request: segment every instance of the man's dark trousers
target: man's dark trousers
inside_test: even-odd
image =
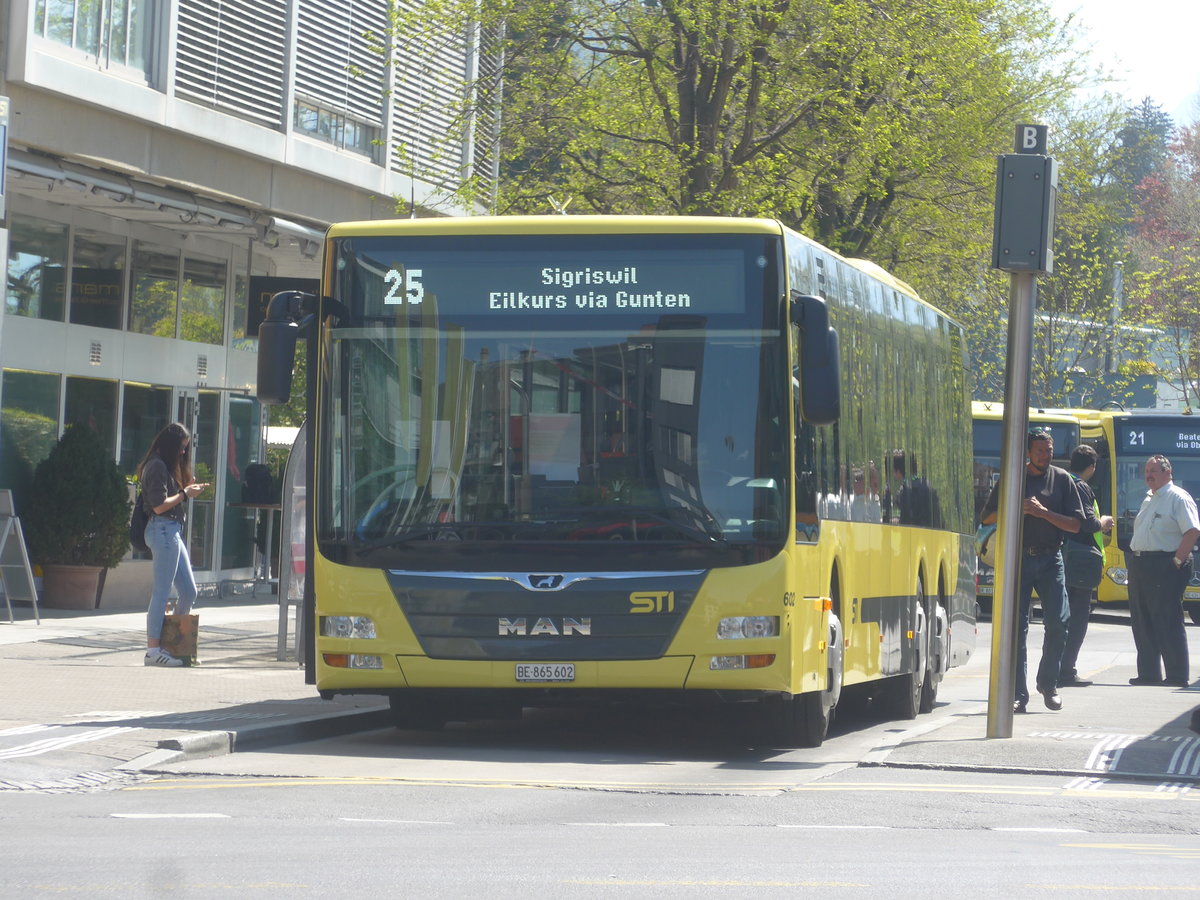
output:
[[[1165,681],[1186,682],[1189,676],[1189,656],[1182,604],[1183,593],[1191,578],[1193,569],[1190,557],[1179,569],[1174,566],[1172,552],[1149,552],[1139,556],[1130,551],[1126,554],[1129,571],[1129,600],[1131,623],[1137,656],[1137,678],[1147,681],[1163,680],[1164,674],[1159,663],[1165,668]]]
[[[1059,684],[1078,678],[1077,665],[1078,656],[1087,632],[1092,606],[1093,588],[1067,586],[1069,612],[1068,631],[1062,659]]]
[[[1029,628],[1032,593],[1036,589],[1042,610],[1044,633],[1041,661],[1038,667],[1035,685],[1038,691],[1056,691],[1067,634],[1069,611],[1066,594],[1064,568],[1060,551],[1035,555],[1022,554],[1020,577],[1020,624],[1018,637],[1015,697],[1017,701],[1027,703],[1029,699],[1027,672],[1027,640]]]

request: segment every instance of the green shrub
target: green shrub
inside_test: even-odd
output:
[[[128,550],[128,526],[131,510],[126,480],[112,456],[94,431],[81,424],[68,428],[34,472],[31,502],[24,516],[25,532],[31,560],[39,564],[115,567]]]

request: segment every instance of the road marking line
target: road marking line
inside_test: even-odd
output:
[[[1078,833],[1085,834],[1090,832],[1084,829],[1066,828],[1020,827],[996,827],[988,830],[999,832],[1042,833]]]
[[[10,759],[40,755],[79,744],[103,739],[122,733],[140,729],[134,727],[110,727],[39,741],[0,751],[0,759]]]
[[[779,824],[774,827],[784,828],[826,830],[892,830],[891,826],[871,825],[829,824],[830,825],[816,824]]]
[[[135,819],[226,819],[232,817],[226,814],[210,813],[110,813],[111,818]]]
[[[1200,737],[1192,737],[1185,741],[1177,748],[1170,761],[1168,768],[1168,774],[1180,775],[1185,774],[1200,774]]]
[[[339,821],[360,823],[383,824],[427,825],[454,825],[454,822],[425,820],[406,820],[384,819],[361,818],[339,817]]]

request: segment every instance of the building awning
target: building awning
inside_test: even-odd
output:
[[[312,259],[318,254],[326,231],[321,224],[297,222],[265,211],[206,197],[198,193],[144,181],[130,176],[84,165],[57,157],[13,147],[8,153],[8,168],[22,181],[32,181],[47,189],[64,188],[78,193],[94,195],[124,206],[123,216],[135,220],[155,214],[168,214],[178,217],[179,222],[193,229],[210,229],[216,231],[246,231],[267,247],[276,248],[283,241],[294,242],[306,258]]]

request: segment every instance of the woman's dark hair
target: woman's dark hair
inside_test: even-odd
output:
[[[1081,473],[1091,466],[1097,465],[1098,459],[1098,452],[1090,445],[1085,444],[1076,447],[1072,452],[1070,460],[1070,471],[1077,474]]]
[[[165,462],[169,470],[182,489],[193,482],[190,460],[191,435],[183,424],[175,422],[164,427],[156,436],[137,470],[139,480],[146,465],[151,458],[158,456]]]

